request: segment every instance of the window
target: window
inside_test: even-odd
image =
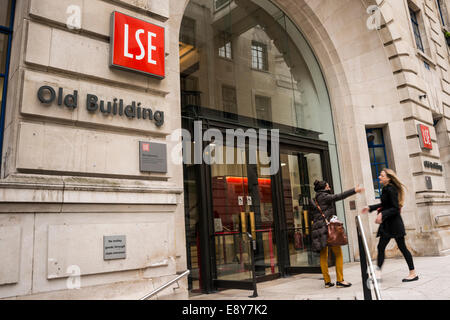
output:
[[[220,38],[219,49],[219,56],[224,58],[231,59],[232,59],[232,45],[231,38],[228,34],[224,33],[223,33]]]
[[[232,1],[228,0],[214,0],[214,6],[216,11],[220,10],[221,9],[227,5]]]
[[[261,43],[254,41],[252,41],[252,67],[253,69],[266,71],[268,70],[267,55],[267,46]]]
[[[420,31],[419,21],[417,16],[417,12],[416,12],[411,8],[409,8],[410,14],[413,30],[414,35],[417,48],[423,52],[425,52]]]
[[[190,106],[201,106],[201,92],[197,90],[199,86],[198,83],[198,78],[194,76],[190,75],[181,74],[181,101],[183,107]]]
[[[384,141],[383,130],[382,128],[374,128],[372,129],[366,129],[366,133],[370,158],[372,175],[374,185],[375,195],[376,198],[380,198],[382,186],[378,178],[381,172],[385,168],[389,168],[387,157],[385,139]]]
[[[9,37],[8,34],[0,33],[0,77],[4,76],[4,75],[6,72],[6,66],[7,60],[8,54],[7,56],[8,46],[8,41]]]
[[[272,118],[271,99],[268,97],[256,95],[255,97],[255,101],[256,115],[257,119],[272,122]]]
[[[229,114],[230,118],[232,113],[234,115],[238,113],[237,107],[237,103],[236,90],[234,87],[226,86],[222,86],[222,95],[223,107],[223,111]]]
[[[0,0],[0,8],[2,8],[2,10],[0,10],[0,25],[2,26],[9,27],[11,24],[12,17],[11,13],[12,11],[11,9],[13,5],[13,1],[11,0]]]
[[[231,42],[228,42],[221,47],[219,49],[219,56],[223,57],[224,58],[232,59],[231,50]]]
[[[444,0],[436,0],[438,9],[440,16],[441,22],[443,26],[448,26],[448,13],[447,6]]]
[[[181,24],[180,42],[186,45],[191,45],[195,47],[195,36],[196,38],[195,29],[195,20],[187,17],[184,17]]]
[[[0,159],[3,146],[3,135],[5,119],[6,98],[8,78],[10,54],[12,41],[12,34],[14,19],[15,0],[0,0],[0,74],[0,104],[1,108],[0,113]]]

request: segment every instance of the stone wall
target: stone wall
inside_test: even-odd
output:
[[[0,250],[6,255],[0,264],[0,297],[34,299],[138,299],[186,269],[186,256],[183,197],[183,166],[174,164],[168,155],[168,169],[166,174],[144,173],[139,170],[139,141],[166,143],[170,152],[175,144],[167,136],[182,124],[179,109],[178,34],[183,8],[171,10],[169,1],[116,1],[84,0],[66,1],[42,0],[17,0],[13,42],[0,189]],[[159,80],[135,73],[109,68],[110,14],[115,10],[140,18],[166,28],[166,78]],[[159,128],[154,122],[87,112],[85,96],[89,93],[107,101],[120,97],[127,105],[134,101],[165,113],[165,124]],[[78,108],[72,109],[55,104],[47,105],[40,103],[36,91],[44,85],[63,90],[64,95],[78,93]],[[126,235],[126,259],[103,260],[103,236]],[[180,289],[168,288],[156,297],[187,298],[187,279],[182,279]],[[72,12],[67,8],[74,5],[81,9],[81,29],[72,29],[66,24]],[[70,277],[75,267],[81,272],[80,289],[70,289],[77,278]]]
[[[408,1],[322,1],[310,0],[298,1],[281,0],[277,2],[297,24],[309,42],[322,67],[329,91],[333,110],[343,185],[343,190],[362,182],[366,188],[365,196],[357,196],[357,211],[351,211],[346,200],[347,225],[351,240],[350,246],[356,258],[359,254],[356,239],[354,217],[362,207],[377,202],[373,191],[369,157],[365,133],[366,127],[382,127],[390,149],[392,161],[390,165],[398,174],[407,187],[406,204],[402,212],[408,234],[407,243],[416,255],[439,255],[448,250],[448,224],[446,214],[450,212],[448,185],[444,180],[450,162],[447,154],[450,129],[448,61],[448,50],[439,20],[439,15],[435,1],[411,1],[410,6],[420,11],[418,15],[424,27],[422,37],[426,43],[425,53],[420,52],[416,47],[408,9]],[[430,127],[433,150],[427,151],[420,148],[416,124],[424,124]],[[367,21],[370,17],[367,8],[371,5],[377,5],[381,14],[379,30],[368,30]],[[375,217],[362,217],[367,229],[372,234],[370,248],[376,257],[376,242],[375,235],[378,227],[373,221]],[[424,161],[440,162],[444,168],[444,173],[424,167]],[[387,251],[388,256],[399,255],[392,242]],[[431,176],[433,189],[427,190],[424,176]],[[433,126],[433,119],[441,118],[440,133]]]
[[[179,27],[188,1],[124,0],[18,0],[14,29],[0,186],[0,250],[4,255],[0,267],[0,298],[89,299],[139,298],[186,268],[186,254],[183,197],[183,166],[168,162],[168,174],[149,174],[140,172],[137,159],[139,141],[165,142],[171,151],[175,144],[167,139],[170,133],[181,126],[178,43]],[[448,49],[442,32],[435,0],[410,0],[410,6],[417,10],[424,29],[425,54],[416,49],[406,1],[312,0],[275,0],[276,4],[294,21],[309,42],[322,68],[331,99],[343,186],[345,190],[361,182],[366,188],[366,194],[356,197],[357,210],[353,210],[345,203],[352,258],[358,257],[354,216],[365,206],[375,202],[365,131],[366,127],[383,127],[391,153],[392,165],[408,188],[405,208],[402,213],[407,230],[407,243],[415,255],[439,255],[450,249],[450,204],[449,189],[450,155],[450,87]],[[109,67],[110,14],[114,9],[164,27],[166,31],[166,78],[159,80]],[[83,107],[73,110],[40,104],[35,91],[43,84],[62,89],[67,95],[77,89],[81,99],[89,92],[107,100],[119,96],[127,100],[138,100],[144,105],[152,105],[166,113],[164,126],[88,113]],[[127,236],[127,259],[104,261],[102,251],[102,237],[119,233]],[[420,148],[416,124],[424,124],[430,127],[434,149],[426,152]],[[81,29],[71,29],[66,26],[68,5],[80,6],[82,14]],[[378,5],[382,18],[379,30],[368,30],[368,5]],[[74,264],[81,270],[81,289],[68,289],[70,269]],[[180,290],[167,289],[158,298],[187,298],[187,283],[184,279]],[[370,246],[374,255],[376,246],[374,216],[362,217],[370,235]],[[444,168],[443,172],[424,167],[424,161],[440,162]],[[388,256],[399,255],[393,241],[388,248]],[[433,190],[426,189],[425,176],[432,177]]]

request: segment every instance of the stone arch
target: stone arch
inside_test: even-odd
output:
[[[307,41],[321,69],[328,93],[334,120],[335,135],[338,142],[337,146],[343,188],[349,188],[363,181],[367,184],[372,182],[364,180],[362,163],[368,163],[368,154],[362,159],[361,153],[365,151],[360,147],[365,145],[365,135],[363,121],[358,123],[359,113],[362,108],[361,89],[356,82],[357,77],[364,78],[363,69],[372,67],[369,55],[373,52],[377,65],[382,67],[382,76],[390,95],[394,96],[388,103],[399,105],[399,100],[398,84],[390,60],[389,47],[385,48],[385,44],[393,37],[390,22],[393,18],[387,18],[391,12],[385,1],[378,1],[382,15],[383,28],[378,31],[367,30],[366,21],[369,17],[366,11],[368,5],[376,3],[372,1],[366,4],[364,0],[344,0],[336,1],[314,0],[270,0],[285,13],[303,35]],[[346,22],[352,19],[356,22],[355,29],[349,31],[355,37],[349,48],[343,45],[346,39],[339,34],[334,29],[341,30]],[[348,226],[351,243],[356,243],[355,222],[350,210],[346,208]],[[351,45],[360,43],[369,44],[368,57],[358,58],[359,51],[353,52]],[[179,25],[189,0],[185,0],[181,12],[176,12],[179,19]],[[368,202],[361,196],[358,200],[358,207],[363,207]],[[338,28],[333,28],[333,15],[342,14],[336,22]],[[360,66],[362,70],[351,70],[354,65]],[[354,255],[358,255],[357,248],[350,248]],[[364,133],[358,135],[354,131]]]

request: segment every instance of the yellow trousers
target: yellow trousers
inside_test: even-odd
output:
[[[341,282],[344,281],[343,276],[343,257],[342,250],[340,246],[336,246],[338,247],[331,247],[336,259],[336,268],[337,282]],[[331,282],[330,276],[328,270],[328,247],[326,247],[321,250],[320,255],[320,264],[325,283],[327,283]]]

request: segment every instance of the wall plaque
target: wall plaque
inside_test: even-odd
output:
[[[146,142],[141,141],[139,145],[140,172],[167,173],[167,148],[166,144]]]
[[[431,138],[430,131],[429,127],[426,126],[418,123],[417,128],[419,136],[420,145],[422,149],[426,149],[431,150],[433,149]]]
[[[432,190],[433,189],[432,180],[430,176],[425,176],[426,187],[428,190]]]
[[[103,237],[104,243],[104,260],[126,259],[126,236],[124,235],[119,235],[117,236],[105,236]]]

